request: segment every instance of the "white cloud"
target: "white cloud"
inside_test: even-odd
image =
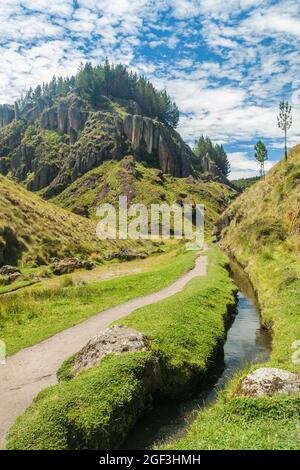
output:
[[[147,76],[160,88],[165,87],[178,104],[182,114],[179,130],[190,144],[202,133],[207,134],[216,142],[236,145],[240,150],[244,142],[262,138],[269,138],[269,149],[277,149],[283,136],[275,123],[279,99],[290,99],[293,105],[294,122],[289,137],[289,146],[300,141],[300,84],[299,27],[300,5],[298,0],[167,0],[54,0],[0,0],[0,45],[1,59],[0,82],[0,102],[10,102],[19,96],[22,91],[43,81],[48,81],[54,75],[75,74],[81,61],[90,60],[94,63],[100,63],[107,56],[110,60],[128,65],[134,70]],[[249,163],[249,158],[236,152],[231,155],[237,173],[240,164],[240,171],[255,171],[252,163],[248,169],[243,166]],[[151,62],[144,56],[141,48],[148,45],[152,48]],[[293,83],[292,97],[290,90]]]
[[[253,158],[248,157],[247,153],[243,152],[235,152],[231,153],[228,153],[228,157],[231,167],[231,172],[229,176],[231,180],[235,179],[253,177],[258,176],[260,168],[259,163]],[[271,161],[265,161],[265,168],[266,172],[270,170],[270,168],[276,163]]]

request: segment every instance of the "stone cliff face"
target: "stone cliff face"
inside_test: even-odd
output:
[[[179,177],[185,177],[193,173],[192,163],[194,158],[193,152],[183,141],[177,132],[161,123],[143,116],[127,114],[123,116],[100,112],[91,113],[77,142],[73,145],[69,159],[56,177],[51,183],[44,195],[48,198],[58,194],[72,182],[90,170],[101,164],[105,160],[112,159],[119,160],[129,153],[133,155],[138,161],[151,161],[152,165],[161,169],[163,173],[167,173]],[[81,125],[81,116],[74,115],[75,120],[74,125]]]
[[[157,158],[160,168],[164,173],[168,173],[180,177],[189,176],[192,172],[192,163],[194,155],[190,148],[185,144],[177,132],[167,127],[163,124],[155,121],[149,118],[136,115],[127,115],[122,119],[116,119],[116,126],[122,135],[122,132],[131,143],[133,152],[136,158],[143,160],[146,154],[152,155]]]
[[[69,184],[88,171],[99,165],[105,160],[112,159],[119,160],[129,153],[138,160],[160,169],[164,173],[179,177],[186,177],[193,173],[194,154],[175,130],[153,119],[134,113],[139,110],[131,103],[121,112],[106,107],[101,111],[91,110],[76,94],[72,93],[51,106],[44,101],[34,106],[28,106],[19,111],[18,106],[0,105],[0,172],[5,168],[21,181],[27,180],[28,188],[33,191],[45,188],[45,197],[51,197],[61,192]],[[16,127],[22,128],[17,139],[12,138]],[[22,123],[22,127],[17,123]]]
[[[12,122],[15,117],[15,112],[14,107],[4,104],[2,105],[0,105],[0,128],[1,128],[7,125],[11,122]]]

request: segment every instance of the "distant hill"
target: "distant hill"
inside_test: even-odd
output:
[[[261,178],[258,176],[256,177],[242,178],[234,180],[230,180],[230,182],[237,190],[242,191],[243,191],[259,180]]]

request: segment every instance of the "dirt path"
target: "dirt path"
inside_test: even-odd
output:
[[[9,357],[5,365],[0,365],[0,449],[5,448],[5,435],[14,421],[30,404],[35,396],[43,389],[57,382],[56,372],[63,361],[83,347],[91,337],[95,336],[100,330],[105,328],[112,322],[117,320],[137,309],[164,299],[180,292],[191,279],[197,276],[204,276],[206,272],[207,256],[200,256],[196,261],[194,268],[175,282],[170,286],[158,292],[134,299],[115,307],[106,310],[31,347],[23,349],[14,355]]]

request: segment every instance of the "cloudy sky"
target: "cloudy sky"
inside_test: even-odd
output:
[[[277,129],[276,117],[279,101],[286,98],[293,104],[294,122],[289,137],[289,147],[300,141],[300,0],[90,0],[0,0],[0,103],[10,103],[23,91],[56,75],[68,75],[76,73],[81,62],[89,59],[96,64],[108,57],[109,61],[122,62],[152,80],[158,88],[166,88],[177,103],[181,112],[179,131],[191,146],[198,135],[207,134],[215,141],[223,144],[230,157],[233,177],[252,176],[258,174],[258,166],[253,157],[253,146],[258,138],[265,138],[269,151],[268,169],[282,156],[282,133]]]

